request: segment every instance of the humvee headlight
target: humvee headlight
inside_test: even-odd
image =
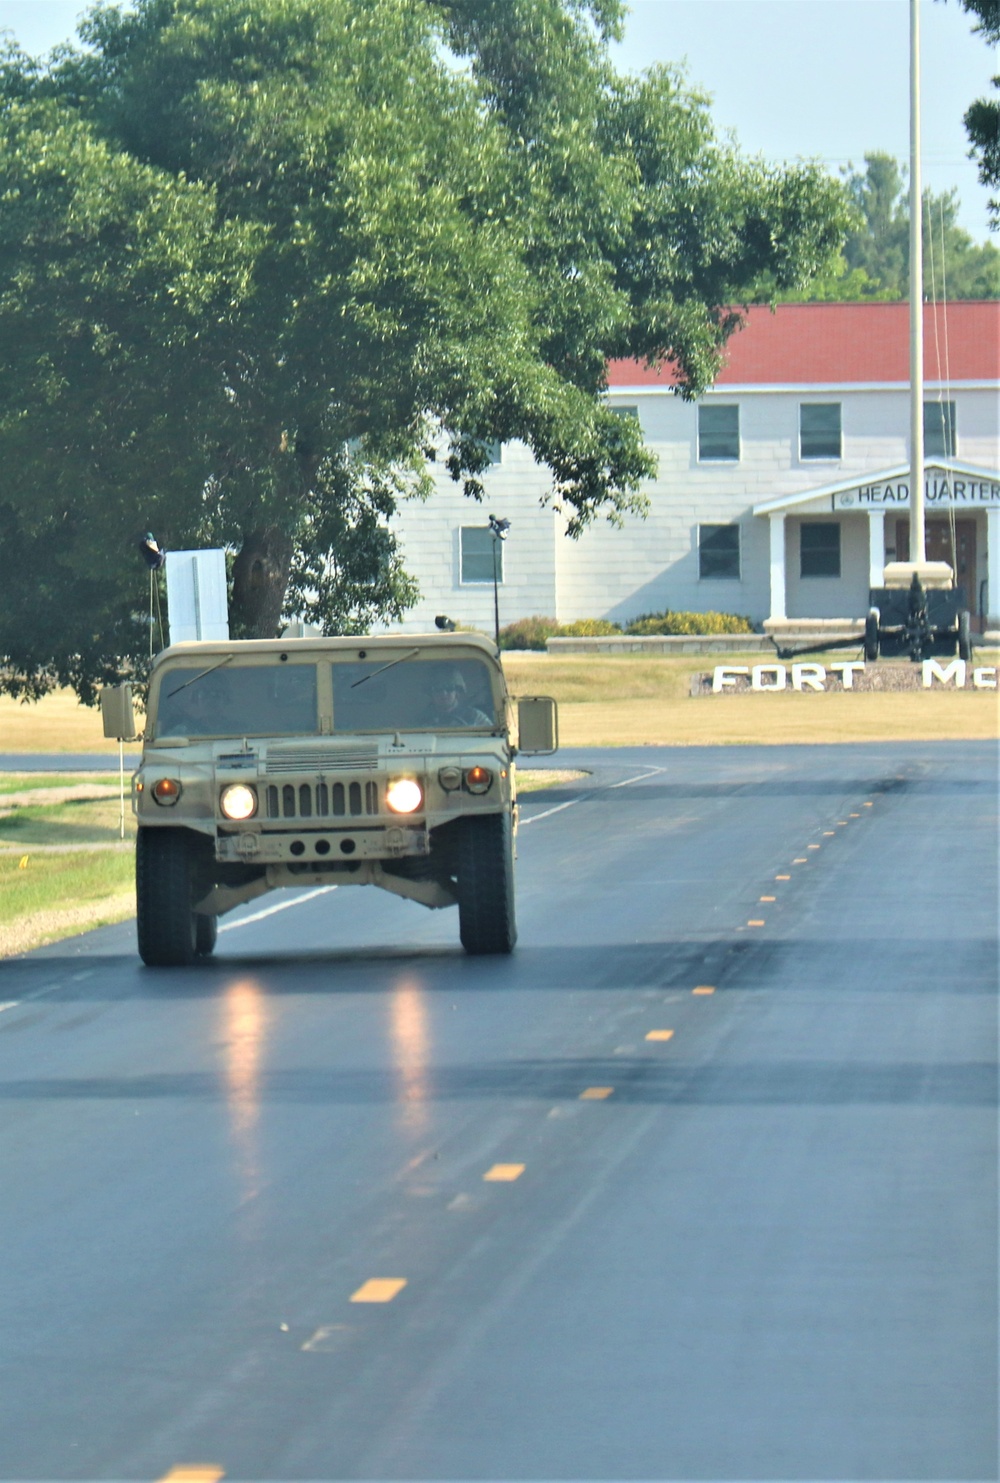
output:
[[[492,783],[492,772],[488,769],[477,765],[468,769],[465,774],[465,785],[469,792],[475,794],[483,794],[488,791]]]
[[[241,784],[235,784],[224,787],[220,796],[220,810],[226,818],[235,821],[242,821],[253,817],[258,808],[258,798],[255,788]]]
[[[413,778],[399,778],[390,781],[386,789],[386,804],[389,809],[398,813],[412,813],[421,807],[423,800],[422,788]]]
[[[176,804],[181,794],[182,789],[179,781],[169,778],[161,778],[152,785],[151,792],[156,803],[163,806],[172,806]]]

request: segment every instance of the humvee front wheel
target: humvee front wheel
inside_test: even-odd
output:
[[[218,918],[214,915],[197,914],[195,919],[196,951],[198,956],[210,956],[216,947],[218,931]]]
[[[460,939],[465,950],[471,955],[508,954],[513,950],[517,937],[515,907],[512,829],[510,815],[505,814],[470,816],[463,820],[459,838],[457,875]]]
[[[140,956],[147,966],[186,966],[192,963],[199,951],[199,922],[207,919],[197,918],[193,910],[194,890],[194,842],[187,830],[171,828],[146,828],[138,830],[136,850],[136,892],[138,948]]]
[[[962,610],[958,615],[957,639],[956,644],[958,654],[961,659],[968,662],[972,660],[973,644],[971,629],[971,616],[968,610]]]

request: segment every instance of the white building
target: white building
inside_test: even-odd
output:
[[[863,618],[886,561],[908,559],[908,306],[904,303],[786,305],[751,309],[747,326],[730,340],[726,366],[713,389],[696,403],[685,403],[673,392],[670,378],[627,361],[609,367],[609,402],[640,420],[645,440],[659,459],[658,475],[645,490],[651,504],[647,518],[627,517],[622,529],[599,520],[576,541],[565,538],[565,520],[544,503],[552,482],[523,444],[504,445],[486,476],[484,504],[470,502],[445,475],[429,502],[405,504],[394,521],[407,568],[420,584],[421,598],[401,628],[425,630],[438,614],[490,631],[493,624],[493,542],[486,523],[489,513],[511,521],[509,537],[498,549],[500,625],[530,615],[623,620],[664,609],[732,612],[763,621]],[[927,556],[955,566],[977,628],[1000,626],[1000,302],[961,302],[924,309]]]

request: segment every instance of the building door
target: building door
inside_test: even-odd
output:
[[[971,614],[973,631],[983,631],[983,620],[977,611],[979,606],[976,579],[976,523],[972,518],[958,519],[954,522],[954,550],[952,544],[952,522],[947,518],[938,517],[926,520],[925,537],[927,561],[946,561],[955,571],[957,585],[964,589],[966,606]],[[910,529],[908,518],[896,521],[896,541],[897,561],[909,561]]]

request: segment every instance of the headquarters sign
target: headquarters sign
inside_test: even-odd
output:
[[[939,471],[928,475],[925,481],[925,508],[1000,508],[1000,483],[990,479],[945,474]],[[910,508],[910,489],[908,479],[899,478],[864,484],[836,493],[833,498],[833,509],[855,510],[884,508],[889,509]]]

